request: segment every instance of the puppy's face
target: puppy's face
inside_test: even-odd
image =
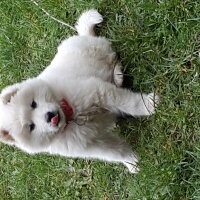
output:
[[[53,95],[51,91],[45,83],[37,79],[33,79],[8,87],[2,91],[0,103],[0,129],[1,133],[0,138],[4,143],[13,144],[24,150],[31,152],[39,151],[46,148],[50,144],[52,139],[63,130],[66,124],[65,116],[61,108],[60,103]]]

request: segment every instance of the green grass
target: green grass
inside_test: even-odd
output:
[[[125,137],[140,156],[140,173],[136,175],[130,175],[122,165],[112,164],[96,161],[74,160],[46,155],[28,155],[15,148],[0,144],[0,200],[23,199],[32,200],[37,199],[80,200],[122,200],[126,199],[133,200],[200,200],[200,126],[200,59],[198,53],[200,46],[200,2],[196,0],[192,1],[186,0],[162,0],[158,1],[150,0],[90,0],[83,1],[79,0],[74,1],[64,0],[50,1],[40,0],[39,4],[54,16],[72,25],[83,10],[96,7],[105,18],[102,28],[98,30],[99,34],[108,37],[112,42],[114,47],[119,54],[125,69],[127,87],[137,91],[155,91],[161,96],[161,102],[157,114],[148,118],[138,119],[121,119],[118,123],[118,132]],[[62,39],[74,34],[73,31],[51,20],[29,0],[0,0],[0,87],[2,88],[8,85],[36,75],[48,65],[56,51],[56,47]]]

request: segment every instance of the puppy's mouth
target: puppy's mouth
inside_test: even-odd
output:
[[[60,128],[64,126],[65,128],[68,124],[70,120],[71,121],[73,118],[73,110],[72,108],[65,98],[62,98],[60,102],[60,110],[55,112],[48,112],[45,117],[46,117],[46,121],[52,125],[50,126],[57,128],[55,127]]]
[[[60,121],[60,116],[59,112],[55,114],[56,115],[52,117],[51,120],[51,125],[55,127],[58,126],[58,125]]]

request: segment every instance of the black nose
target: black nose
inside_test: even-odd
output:
[[[47,123],[51,122],[51,119],[56,116],[56,114],[52,112],[48,112],[45,114],[45,118],[46,122],[49,122]]]

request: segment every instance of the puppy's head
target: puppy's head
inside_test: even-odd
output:
[[[23,82],[6,87],[2,92],[0,96],[0,140],[5,143],[16,146],[26,151],[31,153],[43,151],[48,147],[54,137],[61,132],[64,128],[66,124],[65,116],[62,110],[58,99],[55,98],[52,92],[48,86],[41,80],[37,79],[32,79]]]

